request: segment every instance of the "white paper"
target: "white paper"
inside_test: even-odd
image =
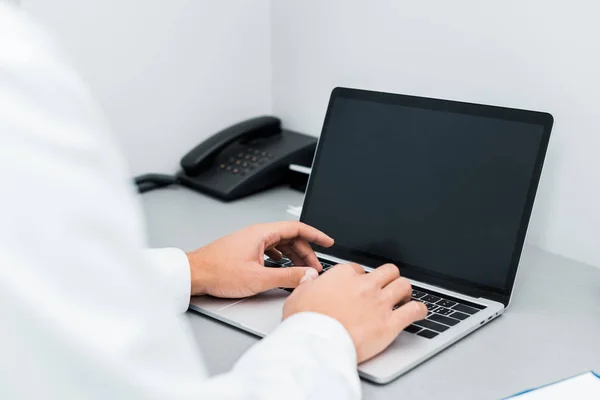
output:
[[[516,396],[511,398],[519,400],[547,400],[562,399],[593,400],[600,400],[600,378],[590,372],[543,387]]]
[[[289,167],[290,170],[301,173],[309,175],[311,174],[311,168],[295,164],[290,164]]]
[[[287,212],[297,217],[300,217],[302,210],[302,206],[294,206],[288,205],[288,207]]]

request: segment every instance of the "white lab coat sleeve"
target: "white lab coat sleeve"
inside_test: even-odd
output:
[[[261,398],[274,398],[325,399],[334,398],[355,399],[360,398],[361,391],[356,369],[356,353],[351,338],[343,326],[333,318],[321,314],[308,312],[292,316],[284,321],[273,333],[246,352],[236,364],[232,371],[207,380],[202,390],[212,398],[227,396],[238,398],[257,395]],[[145,250],[148,265],[159,277],[166,294],[174,299],[177,306],[176,312],[182,312],[188,309],[190,296],[190,271],[189,260],[182,250],[175,248],[159,248]],[[333,377],[332,381],[324,382],[323,377]],[[228,388],[228,393],[224,393],[224,388]]]
[[[184,312],[188,309],[191,293],[191,281],[189,260],[184,252],[177,248],[158,248],[154,249],[146,249],[145,254],[148,268],[151,268],[153,273],[159,277],[166,295],[171,297],[174,303],[176,312]]]
[[[348,333],[338,321],[322,314],[305,312],[289,317],[270,335],[245,353],[230,373],[212,379],[206,387],[217,390],[233,377],[242,387],[254,387],[269,388],[269,390],[261,390],[261,398],[313,399],[357,399],[361,397],[360,384],[356,370],[356,355],[354,346]]]
[[[74,71],[63,60],[54,42],[19,12],[0,1],[0,187],[0,314],[3,320],[0,335],[0,398],[15,399],[224,399],[231,398],[266,399],[351,398],[359,396],[354,352],[348,334],[336,321],[324,316],[303,314],[287,319],[273,334],[251,349],[229,373],[209,380],[186,316],[180,314],[189,292],[181,253],[168,262],[165,255],[162,264],[174,267],[161,273],[148,262],[141,211],[125,163],[87,90]],[[225,347],[227,343],[214,342],[209,345]]]

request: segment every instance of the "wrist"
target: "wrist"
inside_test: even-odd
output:
[[[195,252],[186,253],[188,260],[190,268],[190,276],[191,292],[191,296],[198,296],[207,294],[208,290],[207,275],[206,271],[208,270],[204,264],[202,257],[198,254],[199,250],[193,251]]]

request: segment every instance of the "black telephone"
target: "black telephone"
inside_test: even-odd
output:
[[[317,139],[307,135],[281,129],[281,120],[272,116],[263,116],[241,122],[217,133],[198,145],[181,159],[182,171],[175,176],[149,174],[134,178],[141,193],[176,183],[213,196],[226,201],[236,199],[285,182],[289,176],[289,164],[297,164],[307,166],[311,165],[316,147]]]

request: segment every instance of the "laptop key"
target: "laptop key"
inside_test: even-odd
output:
[[[469,314],[472,314],[470,315],[477,313],[479,310],[475,308],[471,307],[462,304],[458,304],[453,307],[453,310],[458,311]]]
[[[437,309],[437,305],[436,305],[432,303],[428,303],[426,302],[424,303],[429,311],[431,311],[435,309],[436,307]]]
[[[451,318],[441,315],[433,313],[426,318],[430,320],[444,324],[449,326],[453,326],[459,323],[460,321],[456,319]]]
[[[425,329],[418,333],[418,337],[419,336],[429,339],[436,337],[438,334],[438,333]]]
[[[421,300],[425,302],[434,303],[435,303],[440,300],[441,300],[441,298],[433,295],[427,295],[421,298]]]
[[[425,319],[425,320],[418,321],[413,324],[424,328],[430,329],[437,332],[443,332],[450,328],[447,328],[449,327],[429,320]]]
[[[443,315],[448,315],[452,313],[453,311],[450,309],[442,307],[439,307],[432,311],[434,312]]]
[[[412,292],[412,298],[414,299],[418,299],[426,295],[426,293],[416,290],[413,289]]]
[[[415,334],[415,333],[419,332],[422,328],[419,327],[414,325],[409,325],[403,330],[409,333]]]
[[[322,269],[321,274],[329,270],[332,266],[332,265],[325,263],[321,263],[322,267]]]
[[[286,263],[291,262],[288,258],[284,257],[280,260],[275,260],[271,258],[267,258],[265,261],[265,263],[267,263],[277,265],[283,265]]]
[[[463,320],[469,317],[470,316],[469,314],[465,314],[460,312],[455,312],[449,315],[449,317],[455,318],[461,320]]]
[[[444,299],[442,299],[442,300],[436,303],[436,304],[440,306],[449,308],[452,307],[457,304],[456,302]]]

